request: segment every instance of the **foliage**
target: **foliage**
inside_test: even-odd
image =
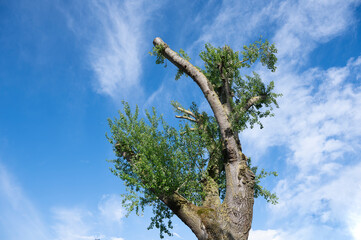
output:
[[[273,175],[274,177],[278,176],[278,173],[274,171],[270,172],[266,172],[263,168],[259,174],[257,173],[258,167],[256,166],[252,167],[251,162],[251,158],[248,158],[248,164],[250,168],[255,175],[255,185],[254,189],[255,189],[254,197],[257,198],[260,196],[262,196],[266,201],[271,203],[273,204],[277,204],[278,202],[278,198],[276,194],[274,193],[272,193],[268,190],[260,185],[260,179]]]
[[[156,64],[164,64],[166,68],[167,65],[165,61],[165,57],[162,55],[162,51],[164,51],[164,46],[160,45],[156,46],[154,46],[152,50],[153,51],[148,53],[152,56],[156,56]]]
[[[119,112],[119,119],[109,120],[110,129],[112,136],[108,138],[109,142],[115,146],[116,153],[118,158],[111,161],[114,165],[114,168],[110,170],[117,176],[124,181],[125,185],[128,189],[128,194],[123,195],[123,203],[128,211],[135,210],[138,215],[143,210],[145,205],[153,205],[153,210],[156,214],[152,221],[150,228],[154,226],[160,228],[161,232],[169,233],[163,219],[169,218],[173,215],[156,196],[165,196],[177,191],[189,200],[198,204],[201,200],[201,191],[199,183],[201,177],[199,173],[201,172],[205,165],[206,160],[204,157],[204,145],[200,136],[191,131],[188,124],[182,124],[178,130],[170,126],[163,120],[162,116],[157,116],[154,107],[152,113],[146,112],[147,122],[143,119],[139,119],[139,111],[138,106],[133,114],[128,104],[124,102],[124,113]],[[123,158],[122,152],[132,153],[130,159]],[[123,149],[119,152],[117,149]],[[171,222],[167,224],[171,226]]]
[[[190,121],[181,120],[177,128],[169,126],[154,108],[151,112],[145,111],[146,119],[139,118],[139,107],[132,113],[128,103],[123,102],[124,112],[119,111],[119,117],[109,121],[111,136],[106,136],[114,148],[117,158],[111,161],[115,166],[110,171],[123,180],[129,192],[123,195],[123,204],[129,212],[134,211],[138,214],[142,213],[146,205],[152,206],[154,215],[151,219],[149,228],[158,227],[162,238],[164,233],[171,235],[172,223],[170,219],[173,215],[172,211],[156,196],[169,196],[174,193],[178,193],[194,204],[201,205],[204,198],[204,190],[200,183],[211,176],[218,185],[221,199],[224,199],[226,189],[225,174],[223,164],[222,143],[218,125],[215,117],[204,112],[199,112],[198,106],[194,103],[187,110],[177,102],[171,103],[179,117]],[[260,40],[254,43],[244,47],[241,53],[233,51],[228,45],[221,48],[216,48],[209,44],[205,44],[205,50],[200,53],[200,57],[204,62],[204,69],[199,68],[208,79],[222,101],[229,103],[232,109],[229,118],[234,132],[237,133],[258,123],[262,129],[261,118],[272,116],[272,106],[278,107],[276,99],[280,94],[273,93],[274,87],[273,80],[266,85],[255,71],[252,76],[247,75],[241,76],[241,69],[250,68],[258,61],[272,71],[276,70],[276,48],[267,41]],[[249,159],[248,165],[255,174],[255,197],[261,196],[273,204],[277,203],[277,196],[259,185],[262,178],[271,175],[277,176],[277,172],[267,172],[262,169],[259,174],[256,167],[252,167]],[[156,46],[150,54],[156,56],[156,64],[167,64],[163,55],[164,46]],[[179,55],[189,61],[189,56],[181,49]],[[180,68],[175,76],[177,80],[185,73]],[[219,171],[215,172],[209,171],[209,166],[215,166]]]
[[[239,56],[239,52],[235,52],[227,45],[222,48],[216,48],[207,43],[205,47],[206,51],[201,52],[200,57],[205,63],[205,68],[203,72],[210,81],[214,87],[219,96],[225,95],[224,90],[224,85],[226,81],[229,83],[230,101],[234,110],[231,115],[232,126],[235,132],[241,131],[248,127],[253,128],[254,124],[259,124],[262,129],[263,127],[259,119],[269,116],[273,116],[271,112],[273,103],[278,108],[276,98],[282,95],[273,93],[274,85],[273,80],[266,86],[257,73],[253,72],[253,76],[245,75],[243,78],[240,74],[240,70],[244,67],[250,68],[256,61],[259,57],[262,64],[267,66],[272,71],[276,71],[275,63],[277,59],[275,55],[277,51],[273,44],[269,45],[268,41],[263,42],[258,41],[250,46],[244,46],[243,56],[241,61]],[[246,103],[254,96],[259,96],[263,98],[250,108],[245,110]]]
[[[277,69],[275,65],[277,61],[275,54],[277,50],[274,44],[270,44],[266,39],[263,43],[262,39],[262,35],[259,40],[254,43],[253,43],[248,46],[244,46],[244,51],[242,51],[243,58],[242,58],[241,62],[242,66],[240,67],[251,67],[253,63],[254,63],[259,59],[263,66],[265,66],[273,72]]]

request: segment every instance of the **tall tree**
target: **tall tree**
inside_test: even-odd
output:
[[[252,221],[254,197],[263,196],[268,202],[276,203],[277,197],[259,185],[260,179],[275,172],[268,173],[263,170],[258,174],[257,167],[252,167],[250,160],[243,154],[239,135],[240,131],[258,124],[262,127],[260,119],[272,115],[272,106],[278,106],[276,100],[279,95],[273,92],[274,83],[264,84],[257,73],[241,76],[241,68],[249,68],[258,60],[271,71],[275,71],[276,55],[277,50],[274,45],[261,40],[244,47],[241,53],[233,51],[228,45],[218,49],[207,43],[200,56],[204,63],[204,69],[192,65],[187,54],[181,49],[178,54],[159,38],[155,38],[152,54],[157,56],[156,64],[165,64],[167,59],[178,68],[177,80],[184,74],[191,77],[201,90],[213,111],[213,116],[201,111],[194,102],[188,110],[176,102],[171,102],[181,123],[177,129],[168,125],[156,112],[154,108],[152,112],[146,112],[146,119],[139,118],[138,107],[132,112],[128,104],[124,102],[124,112],[119,112],[120,117],[109,121],[112,135],[107,138],[113,144],[117,159],[113,160],[114,166],[112,172],[123,180],[129,192],[123,195],[123,203],[129,212],[135,210],[137,214],[141,213],[146,205],[153,206],[153,215],[149,228],[158,227],[162,238],[164,233],[169,234],[172,227],[171,217],[175,214],[191,229],[198,239],[207,240],[247,240]]]

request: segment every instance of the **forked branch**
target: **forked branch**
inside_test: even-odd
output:
[[[179,106],[175,106],[175,108],[180,112],[184,114],[182,116],[178,115],[175,116],[176,118],[185,119],[196,123],[199,122],[199,118],[198,120],[196,116],[192,111],[188,110],[187,110]]]
[[[181,107],[177,106],[176,109],[184,113],[185,114],[189,115],[196,119],[196,115],[191,111],[185,109]]]

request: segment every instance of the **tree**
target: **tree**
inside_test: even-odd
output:
[[[276,203],[277,197],[259,185],[260,179],[275,172],[268,173],[263,170],[257,175],[257,167],[252,167],[250,159],[243,154],[239,136],[240,131],[258,124],[262,127],[260,119],[272,115],[272,106],[278,107],[276,99],[280,94],[273,93],[274,83],[264,84],[257,73],[241,76],[241,69],[250,67],[258,60],[271,71],[275,71],[276,55],[277,50],[274,45],[261,39],[248,46],[240,53],[234,51],[227,45],[221,48],[215,48],[209,44],[205,44],[205,50],[199,54],[205,64],[203,69],[192,65],[188,56],[182,49],[178,54],[159,38],[155,38],[152,55],[157,55],[156,64],[165,64],[167,59],[178,68],[177,80],[183,75],[190,76],[202,91],[212,110],[213,116],[199,110],[198,106],[194,103],[187,109],[177,102],[171,102],[181,123],[178,128],[169,126],[153,107],[152,112],[146,111],[146,120],[139,117],[138,106],[133,113],[128,104],[124,102],[124,111],[119,113],[120,117],[109,121],[111,136],[107,138],[113,146],[118,159],[112,160],[114,167],[111,171],[123,180],[129,192],[123,195],[123,204],[129,212],[135,210],[137,214],[141,213],[147,205],[153,206],[153,215],[149,228],[156,227],[160,229],[160,235],[169,234],[172,227],[171,217],[175,214],[191,229],[198,239],[207,240],[215,239],[244,240],[248,238],[252,221],[254,197],[262,196],[269,202]]]

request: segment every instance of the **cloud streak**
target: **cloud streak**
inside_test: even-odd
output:
[[[43,223],[40,215],[29,199],[27,198],[19,184],[17,184],[14,178],[0,161],[0,210],[1,214],[0,223],[0,228],[5,235],[4,238],[11,240],[23,239],[36,240],[48,239],[49,235],[45,225]]]
[[[280,232],[276,230],[252,230],[250,231],[249,240],[266,240],[264,239],[271,240],[281,240],[280,237]]]
[[[75,207],[71,208],[57,207],[53,208],[53,213],[54,223],[52,227],[56,237],[56,239],[63,240],[63,239],[68,240],[97,239],[98,238],[106,240],[124,240],[120,237],[121,233],[122,218],[124,217],[124,210],[121,205],[121,201],[120,196],[112,195],[103,195],[98,204],[98,209],[95,211],[90,211],[86,208],[82,207]]]
[[[271,4],[268,13],[272,15],[270,17],[279,27],[273,39],[278,47],[278,56],[281,60],[282,65],[286,60],[288,65],[293,64],[302,65],[307,59],[309,53],[320,43],[324,43],[346,31],[354,22],[355,24],[354,7],[359,1],[349,0],[351,1],[341,1],[337,0],[329,1],[315,1],[302,0],[298,1],[285,1],[278,4]]]
[[[89,54],[91,67],[95,73],[97,80],[96,88],[97,92],[106,94],[114,98],[118,95],[127,95],[132,88],[139,86],[141,71],[141,58],[140,53],[142,33],[142,25],[145,19],[138,16],[142,6],[142,1],[125,1],[121,4],[114,1],[93,1],[94,14],[99,22],[99,38],[91,45]]]
[[[93,0],[86,6],[86,12],[84,12],[84,6],[74,4],[72,13],[67,10],[63,10],[64,14],[67,18],[68,26],[72,31],[86,43],[85,49],[88,59],[88,63],[95,76],[94,88],[97,93],[109,96],[116,100],[123,99],[130,97],[140,97],[144,94],[140,79],[142,74],[142,59],[149,50],[145,46],[144,38],[148,31],[146,24],[150,25],[151,15],[159,8],[160,3],[152,3],[142,0],[129,1]]]
[[[0,210],[1,214],[0,223],[0,231],[3,238],[10,240],[26,239],[29,240],[46,240],[50,239],[69,240],[92,240],[99,238],[106,240],[125,240],[120,237],[122,220],[124,216],[120,197],[115,195],[103,195],[98,204],[98,210],[94,211],[90,211],[86,208],[82,207],[54,207],[52,210],[52,221],[47,223],[42,219],[41,214],[31,201],[25,194],[21,187],[5,167],[0,162]]]

